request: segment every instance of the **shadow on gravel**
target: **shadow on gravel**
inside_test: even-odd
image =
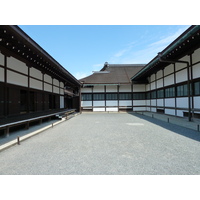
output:
[[[142,119],[157,125],[162,127],[173,132],[189,138],[200,142],[200,132],[198,132],[194,130],[187,128],[174,124],[159,120],[159,119],[148,117],[150,116],[147,116],[135,113],[129,113],[129,114]]]

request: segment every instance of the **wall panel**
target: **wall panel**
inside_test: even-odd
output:
[[[184,108],[188,108],[188,98],[186,97],[182,97],[184,98],[178,98],[176,99],[177,107]]]
[[[46,74],[44,74],[44,81],[49,83],[52,84],[52,80],[51,76],[50,76]]]
[[[7,67],[11,69],[15,70],[24,74],[28,75],[28,68],[25,63],[19,60],[14,58],[15,57],[7,57]]]
[[[174,72],[174,68],[173,64],[168,65],[166,68],[165,66],[164,72],[164,76],[168,75]]]
[[[81,106],[84,107],[92,106],[92,101],[81,101]]]
[[[111,86],[113,85],[110,85],[106,86],[106,92],[117,92],[117,86],[115,85]]]
[[[5,81],[4,78],[5,80],[4,75],[4,69],[2,68],[0,68],[0,82],[4,82]]]
[[[196,50],[195,50],[193,54],[192,55],[193,63],[199,62],[200,60],[200,48]]]
[[[81,88],[81,93],[92,93],[92,88]]]
[[[42,80],[43,75],[42,75],[41,71],[38,70],[32,67],[30,69],[30,76],[31,76],[38,79]]]
[[[0,65],[4,66],[4,55],[0,53]]]
[[[94,92],[104,92],[104,86],[94,86],[93,91]]]
[[[173,98],[168,98],[166,99],[165,100],[165,106],[168,107],[175,107],[175,99]]]
[[[131,85],[120,85],[119,88],[119,92],[131,92]]]
[[[199,78],[200,76],[200,63],[199,63],[193,66],[193,78],[196,79],[194,78]]]
[[[32,78],[30,78],[30,88],[34,88],[37,89],[42,90],[42,82],[34,79]]]
[[[118,106],[118,101],[106,101],[106,106]]]
[[[185,70],[182,70],[176,73],[176,83],[183,82],[187,80],[187,69],[183,69]]]
[[[174,84],[174,74],[173,74],[171,75],[170,75],[164,78],[164,86],[166,86]]]
[[[14,72],[9,70],[7,70],[7,82],[9,83],[23,86],[28,87],[28,77]]]
[[[133,87],[133,92],[145,92],[146,90],[146,88],[144,84],[137,84],[139,85],[134,84]]]
[[[44,84],[44,90],[47,91],[52,92],[52,85],[45,83]]]
[[[132,101],[130,100],[122,100],[124,101],[119,101],[119,106],[132,106]]]

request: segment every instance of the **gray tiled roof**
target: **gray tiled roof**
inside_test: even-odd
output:
[[[123,84],[127,84],[131,83],[131,77],[132,77],[146,65],[144,64],[110,64],[106,63],[102,69],[98,72],[95,72],[91,75],[87,77],[83,78],[78,81],[83,82],[83,84]]]

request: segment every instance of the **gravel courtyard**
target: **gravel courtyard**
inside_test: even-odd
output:
[[[75,117],[41,133],[21,143],[21,145],[16,145],[4,151],[0,152],[0,174],[3,175],[9,174],[14,175],[49,175],[123,175],[180,175],[178,174],[187,175],[191,174],[200,175],[200,133],[198,132],[141,115],[124,113],[84,113]]]

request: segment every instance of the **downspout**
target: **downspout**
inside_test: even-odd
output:
[[[158,56],[160,62],[171,63],[169,64],[176,63],[183,63],[187,65],[187,80],[188,78],[187,82],[188,96],[188,120],[191,121],[192,121],[191,118],[191,97],[190,82],[190,74],[189,67],[190,65],[188,61],[172,60],[166,60],[161,57],[163,56],[161,52],[160,53],[159,51]]]

